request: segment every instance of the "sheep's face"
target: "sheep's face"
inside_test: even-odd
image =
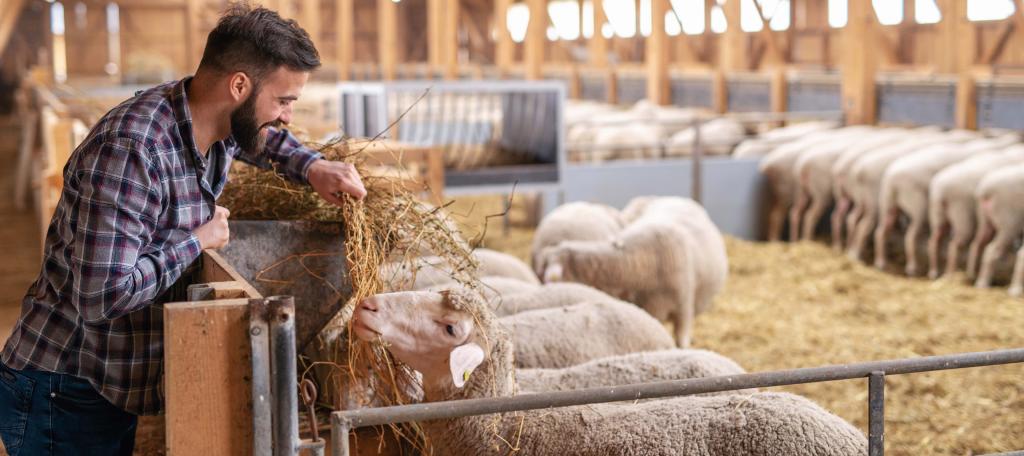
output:
[[[571,250],[558,246],[552,246],[544,249],[541,254],[537,269],[540,277],[544,283],[548,283],[573,281],[572,272],[571,268],[567,267],[571,260]]]
[[[472,370],[484,360],[484,351],[477,342],[475,321],[472,314],[452,299],[454,292],[413,291],[380,294],[367,298],[360,303],[353,315],[353,331],[362,341],[382,341],[397,359],[423,374],[425,382],[451,382],[458,387],[462,387]]]

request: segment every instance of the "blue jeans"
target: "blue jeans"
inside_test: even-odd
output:
[[[116,407],[100,395],[88,381],[73,376],[27,369],[19,371],[9,368],[0,361],[0,436],[10,456],[81,455],[131,455],[134,445],[137,417]]]

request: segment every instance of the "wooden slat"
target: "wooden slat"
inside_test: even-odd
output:
[[[549,24],[546,0],[527,0],[530,20],[527,29],[527,34],[525,40],[525,47],[524,62],[526,74],[526,79],[533,80],[538,80],[542,78],[542,67],[544,59],[546,40],[546,31]]]
[[[428,64],[434,68],[442,68],[444,65],[444,44],[442,32],[444,25],[444,5],[446,0],[426,0]]]
[[[841,62],[842,70],[842,99],[847,122],[851,124],[874,124],[876,115],[875,74],[877,63],[874,57],[876,38],[878,32],[877,21],[870,2],[849,2],[848,23],[843,30],[843,41],[846,52]]]
[[[355,41],[354,18],[355,11],[354,6],[354,0],[336,0],[335,7],[336,62],[338,69],[338,76],[339,80],[348,80],[350,70],[354,60]]]
[[[741,2],[729,0],[722,6],[727,22],[727,30],[719,36],[719,67],[727,73],[748,70],[748,54],[747,37],[741,28]]]
[[[668,38],[664,24],[664,18],[670,7],[669,0],[651,0],[652,16],[652,27],[651,34],[646,41],[645,52],[647,71],[647,98],[655,104],[668,104],[669,100],[668,65]]]
[[[443,20],[441,34],[443,44],[440,46],[443,51],[443,60],[445,79],[458,79],[458,27],[460,15],[460,9],[459,0],[444,0]]]
[[[601,68],[607,67],[608,63],[607,55],[608,53],[608,39],[603,36],[602,30],[602,26],[607,20],[603,6],[603,0],[592,0],[593,8],[592,14],[593,16],[594,29],[593,34],[588,43],[589,62],[592,67]]]
[[[164,361],[166,416],[166,434],[168,455],[249,455],[253,454],[252,441],[251,377],[252,373],[248,331],[248,299],[176,303],[166,304],[164,308]]]
[[[494,7],[494,21],[493,26],[497,32],[496,50],[495,53],[497,66],[503,73],[509,69],[513,63],[514,59],[514,43],[507,28],[507,10],[513,4],[512,0],[495,0]]]
[[[378,54],[382,79],[387,80],[392,80],[396,78],[397,60],[397,51],[398,47],[397,32],[398,27],[397,20],[397,4],[390,0],[377,0],[377,14],[378,24],[377,28],[378,44]]]
[[[229,282],[239,282],[249,298],[262,298],[262,295],[243,278],[239,272],[232,266],[218,253],[212,250],[205,250],[201,258],[202,264],[199,283]]]

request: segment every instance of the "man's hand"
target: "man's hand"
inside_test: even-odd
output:
[[[202,249],[219,249],[227,245],[229,241],[229,231],[228,218],[230,214],[229,210],[224,207],[219,206],[215,206],[215,211],[211,220],[195,229],[193,233],[200,242]]]
[[[356,169],[352,164],[325,160],[317,160],[308,167],[307,179],[315,191],[328,202],[338,206],[343,205],[339,194],[346,193],[357,199],[362,199],[367,192]]]

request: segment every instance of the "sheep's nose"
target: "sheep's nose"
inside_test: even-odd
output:
[[[360,308],[370,312],[376,312],[380,309],[375,299],[371,298],[368,298],[363,300],[360,304]]]

